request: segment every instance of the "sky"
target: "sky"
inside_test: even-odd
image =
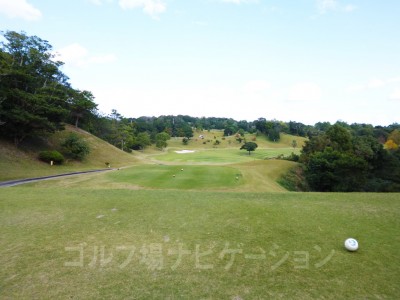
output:
[[[327,121],[333,123],[339,120],[349,123],[367,123],[375,125],[388,125],[400,121],[400,0],[119,0],[0,0],[0,30],[22,31],[49,41],[58,59],[65,63],[62,68],[74,88],[91,91],[101,112],[108,115],[113,108],[126,117],[173,115],[183,114],[198,117],[223,117],[252,121],[261,117],[269,120],[294,121],[310,124]]]

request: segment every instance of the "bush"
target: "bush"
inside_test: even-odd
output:
[[[277,158],[279,159],[291,161],[298,162],[300,157],[300,156],[292,152],[290,155],[286,156],[285,156],[282,154],[280,154]]]
[[[54,164],[62,164],[64,161],[64,156],[60,153],[58,151],[54,150],[55,151],[43,151],[39,153],[39,159],[42,161],[49,163],[50,163],[52,160]]]
[[[304,166],[299,165],[291,169],[277,180],[278,183],[289,191],[301,191],[305,192],[310,190],[307,182],[305,178],[304,177]]]
[[[74,159],[81,160],[82,160],[90,153],[90,149],[89,146],[85,140],[81,138],[77,135],[73,133],[71,133],[65,140],[62,144],[63,149],[65,155]]]

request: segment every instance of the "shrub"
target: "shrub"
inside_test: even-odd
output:
[[[55,151],[41,151],[39,154],[39,159],[42,161],[49,163],[53,160],[54,164],[62,164],[64,161],[64,156],[60,153],[58,151],[54,150]]]
[[[286,156],[285,156],[282,154],[278,155],[277,158],[278,159],[286,160],[291,161],[298,162],[300,157],[300,156],[292,152],[290,155]]]
[[[305,192],[310,190],[307,182],[305,178],[304,177],[304,166],[299,165],[291,169],[277,180],[278,183],[289,191],[301,191]]]
[[[89,146],[86,141],[77,135],[73,133],[71,133],[65,140],[62,144],[64,154],[69,157],[74,158],[72,159],[82,160],[90,153],[90,149]]]

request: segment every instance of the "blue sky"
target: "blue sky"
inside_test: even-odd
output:
[[[135,0],[0,0],[0,30],[22,31],[48,40],[64,63],[63,69],[75,88],[92,91],[102,112],[108,113],[114,108],[127,117],[151,116],[185,114],[195,116],[231,117],[238,120],[254,120],[261,117],[286,121],[292,120],[310,124],[320,121],[344,121],[385,125],[400,121],[400,40],[398,32],[400,28],[400,1],[396,0]]]

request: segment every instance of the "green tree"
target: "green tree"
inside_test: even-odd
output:
[[[169,134],[165,132],[161,132],[156,135],[156,147],[161,150],[162,150],[168,146],[167,142],[170,138],[170,136]]]
[[[329,146],[333,148],[334,150],[343,151],[348,151],[352,149],[352,137],[350,131],[341,125],[337,124],[335,124],[329,128],[326,133],[326,135],[329,141]]]
[[[83,160],[90,152],[90,148],[88,144],[85,140],[74,133],[71,133],[65,140],[61,145],[63,147],[63,151],[65,155],[74,159],[81,160]]]
[[[0,113],[0,120],[5,123],[0,128],[0,135],[5,137],[12,138],[17,145],[27,137],[47,134],[63,128],[63,123],[68,113],[67,95],[70,88],[67,77],[60,71],[61,62],[55,61],[52,52],[52,46],[46,41],[34,36],[28,36],[24,33],[19,33],[12,31],[8,31],[3,34],[5,41],[0,44],[0,56],[1,60],[0,67],[0,97],[3,101]]]
[[[273,128],[269,130],[268,131],[268,137],[270,141],[277,142],[280,140],[280,132],[278,128]]]
[[[280,140],[280,136],[281,128],[282,127],[281,123],[275,120],[271,121],[268,121],[265,123],[266,133],[268,137],[269,140],[273,142],[277,142]]]
[[[179,129],[179,133],[178,135],[182,137],[185,137],[189,139],[193,137],[193,131],[192,127],[187,124],[183,124]]]
[[[121,150],[129,152],[133,151],[131,149],[131,148],[134,142],[133,130],[129,123],[126,120],[119,122],[115,133],[115,139],[116,145],[120,144]]]
[[[77,90],[73,90],[68,100],[71,114],[71,116],[75,119],[74,122],[76,128],[79,124],[79,120],[83,118],[88,115],[93,114],[97,108],[97,104],[94,102],[94,98],[93,94],[89,91],[84,90],[84,91]]]
[[[316,191],[329,192],[335,191],[336,192],[342,192],[357,191],[362,189],[367,179],[368,164],[365,160],[348,153],[340,152],[331,148],[327,148],[325,151],[316,153],[311,155],[305,174],[308,183],[312,189]]]
[[[245,135],[245,133],[244,129],[240,128],[242,129],[239,129],[237,133],[242,137],[246,136]]]
[[[244,149],[249,152],[249,156],[253,150],[254,152],[255,150],[258,146],[256,143],[252,142],[247,142],[241,146],[240,150]]]
[[[147,132],[142,132],[138,134],[137,135],[132,146],[132,149],[137,150],[142,150],[146,148],[147,146],[151,145],[151,141],[150,136]]]

